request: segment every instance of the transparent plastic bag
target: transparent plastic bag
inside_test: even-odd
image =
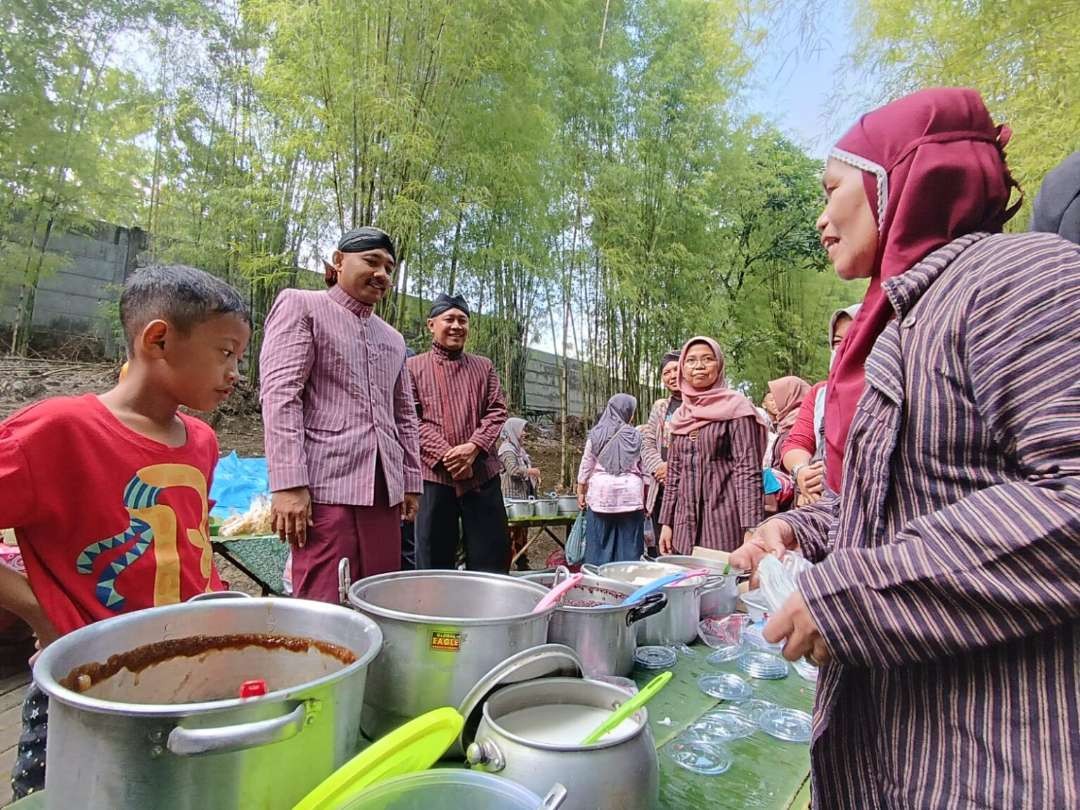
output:
[[[770,612],[774,613],[778,611],[790,595],[795,592],[798,578],[802,573],[813,567],[811,563],[799,554],[787,553],[782,561],[774,556],[768,555],[758,563],[758,573],[760,592],[768,603]]]
[[[579,513],[569,533],[565,546],[565,556],[567,564],[573,566],[579,565],[584,561],[586,542],[585,538],[586,518],[587,510]]]

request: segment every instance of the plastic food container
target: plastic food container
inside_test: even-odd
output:
[[[558,785],[543,799],[528,789],[509,780],[480,772],[446,769],[408,775],[383,782],[366,791],[344,806],[339,810],[430,810],[434,808],[468,808],[472,810],[534,810],[560,807],[565,791]]]

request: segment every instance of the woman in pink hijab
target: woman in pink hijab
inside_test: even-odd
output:
[[[763,520],[761,461],[766,445],[767,427],[749,399],[726,385],[723,354],[715,339],[697,336],[688,341],[681,352],[678,384],[683,403],[671,419],[671,440],[659,543],[662,554],[689,554],[695,546],[731,551],[741,545],[745,532]]]

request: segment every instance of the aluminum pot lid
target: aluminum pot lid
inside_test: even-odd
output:
[[[462,750],[466,749],[473,740],[481,722],[483,706],[489,696],[500,688],[509,685],[549,677],[583,677],[582,662],[575,651],[567,645],[549,643],[536,646],[514,654],[498,664],[476,682],[460,705],[459,712],[465,720],[460,739]]]

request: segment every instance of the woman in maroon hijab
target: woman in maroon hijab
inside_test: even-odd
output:
[[[870,288],[829,378],[827,426],[829,492],[815,505],[768,520],[732,558],[733,565],[754,567],[764,554],[798,550],[815,563],[764,632],[791,660],[806,656],[820,665],[811,753],[815,808],[1080,807],[1080,383],[1080,249],[1053,234],[999,234],[1009,215],[1010,178],[1003,151],[1009,132],[995,125],[977,92],[949,88],[918,92],[863,117],[832,151],[823,179],[828,202],[817,226],[838,275],[871,278]]]

